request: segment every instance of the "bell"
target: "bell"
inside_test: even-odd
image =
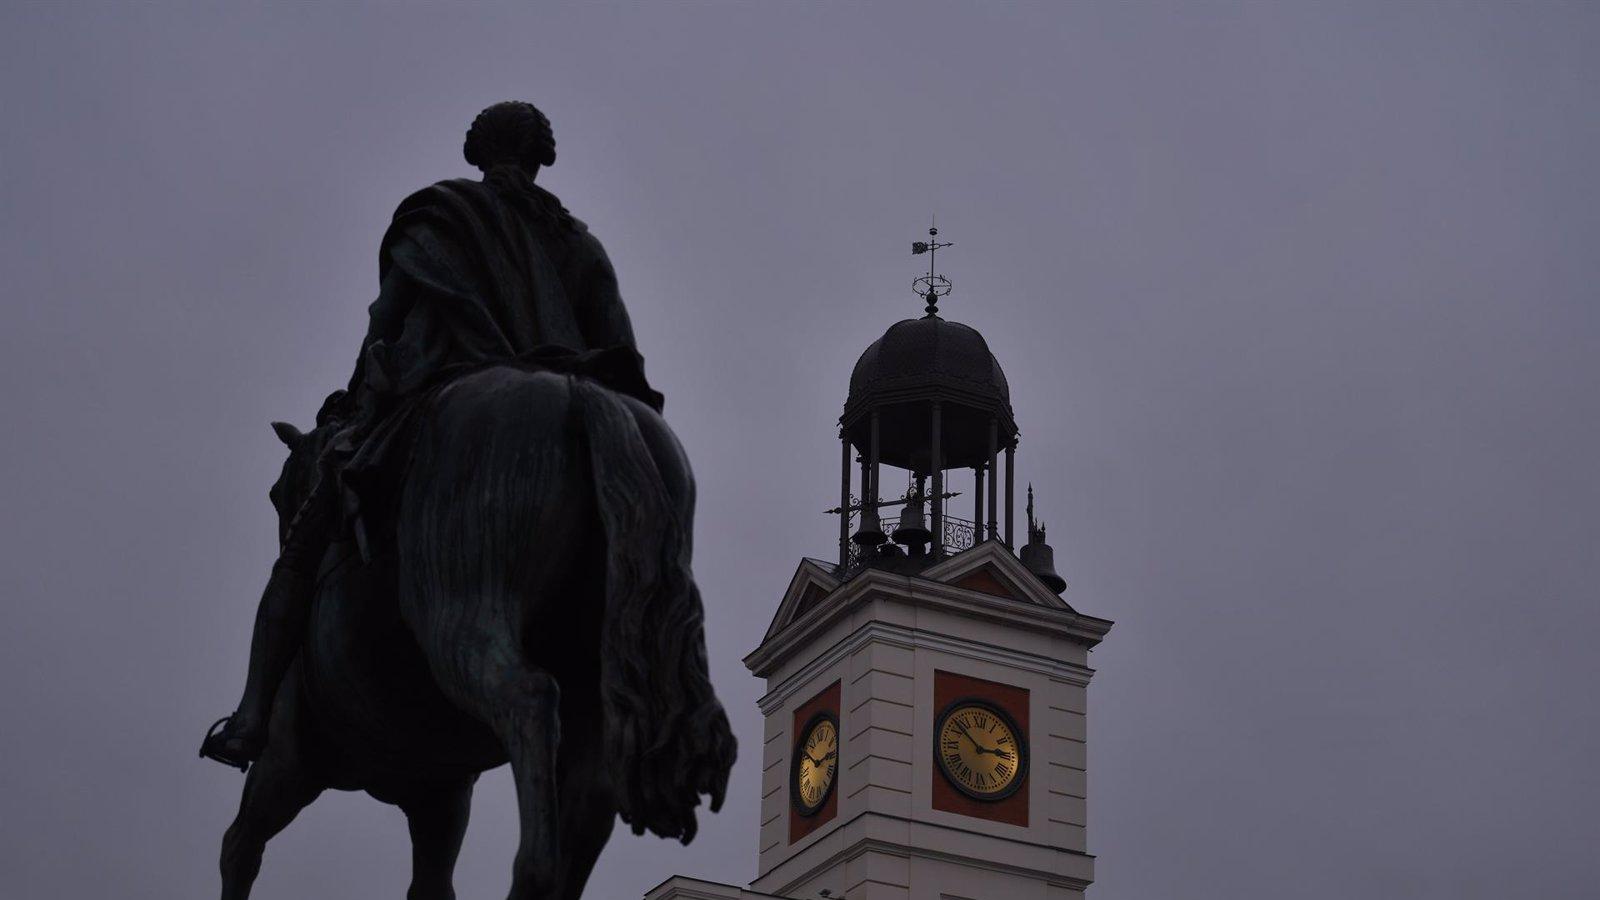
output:
[[[887,539],[881,528],[877,507],[869,506],[862,510],[861,523],[856,532],[851,538],[852,542],[863,547],[875,547],[884,543]]]
[[[1028,543],[1021,548],[1018,557],[1026,568],[1055,593],[1061,594],[1067,586],[1065,580],[1055,571],[1053,549],[1046,541],[1046,533],[1044,524],[1036,520],[1034,514],[1034,498],[1033,489],[1030,482],[1027,492]]]
[[[1044,542],[1043,530],[1039,529],[1031,537],[1030,542],[1022,547],[1019,556],[1024,566],[1055,593],[1059,594],[1063,592],[1068,584],[1054,569],[1053,547]]]
[[[897,543],[917,550],[931,541],[932,536],[927,527],[923,514],[923,506],[920,500],[906,502],[901,511],[898,524],[893,533],[893,540]]]

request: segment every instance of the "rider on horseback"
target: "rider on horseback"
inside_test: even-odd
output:
[[[275,693],[302,644],[320,565],[330,543],[350,535],[368,560],[384,552],[392,525],[383,507],[403,474],[419,405],[431,392],[458,374],[490,364],[514,362],[531,367],[584,374],[660,409],[661,397],[647,385],[612,267],[600,243],[551,194],[533,183],[539,168],[555,162],[555,145],[548,119],[531,104],[506,101],[483,110],[466,133],[465,159],[485,173],[481,182],[458,178],[425,188],[401,203],[380,247],[380,294],[371,306],[369,328],[347,391],[333,393],[317,416],[317,430],[305,437],[284,424],[274,426],[294,454],[315,454],[315,485],[280,532],[281,548],[257,611],[244,694],[235,712],[212,727],[202,744],[200,755],[243,769],[262,755]]]

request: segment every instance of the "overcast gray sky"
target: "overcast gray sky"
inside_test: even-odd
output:
[[[1089,847],[1100,859],[1095,898],[1580,898],[1597,890],[1600,541],[1600,8],[1593,4],[607,5],[556,8],[285,6],[232,10],[10,2],[0,14],[0,266],[0,619],[0,875],[7,897],[212,897],[217,846],[243,780],[193,756],[201,730],[237,698],[253,607],[276,547],[266,492],[282,456],[268,420],[309,421],[321,397],[347,377],[376,285],[376,243],[397,200],[427,182],[470,174],[459,156],[464,126],[489,101],[532,99],[552,117],[561,158],[542,178],[609,246],[655,383],[702,482],[696,569],[706,597],[714,675],[745,747],[728,805],[692,848],[619,834],[602,858],[588,896],[626,899],[675,872],[744,883],[754,874],[761,686],[742,669],[800,556],[831,552],[838,416],[853,359],[892,321],[918,313],[907,247],[935,212],[954,248],[940,259],[956,286],[946,314],[981,329],[1007,370],[1023,435],[1018,468],[1035,485],[1073,605],[1119,623],[1092,661]],[[410,859],[402,817],[363,796],[327,794],[269,848],[260,898],[401,897]],[[502,770],[482,780],[457,882],[463,899],[502,895],[515,838],[510,780]]]

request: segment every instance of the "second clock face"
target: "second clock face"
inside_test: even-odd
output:
[[[947,779],[962,792],[976,799],[992,801],[1008,797],[1020,787],[1027,768],[1027,749],[1024,737],[1010,716],[998,707],[983,700],[962,700],[950,705],[937,721],[935,735],[938,766]]]
[[[821,809],[833,786],[837,770],[839,745],[837,721],[831,714],[821,713],[811,719],[800,734],[795,751],[792,789],[796,807],[801,814],[809,816]]]

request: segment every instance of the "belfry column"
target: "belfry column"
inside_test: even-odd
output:
[[[1005,518],[1005,543],[1008,548],[1014,548],[1013,536],[1014,508],[1014,478],[1015,442],[1007,446],[1005,450],[1006,458]]]
[[[973,468],[974,482],[974,505],[973,520],[976,530],[976,540],[980,542],[983,538],[984,490],[985,468],[981,465]]]
[[[850,483],[851,479],[850,466],[850,441],[842,428],[840,434],[842,447],[841,476],[839,554],[839,565],[841,569],[849,563],[849,531]]]
[[[875,408],[870,415],[870,424],[868,466],[870,474],[870,486],[864,486],[863,493],[863,503],[870,503],[876,512],[880,501],[879,478],[880,456],[879,427],[879,411]]]
[[[862,525],[864,523],[869,510],[876,512],[875,508],[867,506],[868,498],[871,488],[871,470],[867,453],[859,454],[856,459],[860,469],[860,479],[859,483],[861,494],[861,508],[860,513]]]
[[[943,465],[941,447],[941,422],[942,410],[940,402],[936,400],[931,402],[931,427],[930,466],[933,483],[932,489],[931,516],[932,545],[935,556],[943,556],[943,498],[944,488]]]
[[[988,446],[988,478],[989,502],[987,510],[987,539],[998,539],[997,505],[998,421],[992,416],[989,423]]]

